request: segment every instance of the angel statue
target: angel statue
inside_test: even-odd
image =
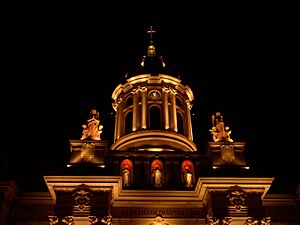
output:
[[[213,125],[210,131],[212,135],[214,142],[225,141],[229,142],[233,142],[233,141],[230,137],[231,131],[227,125],[226,127],[223,121],[223,116],[219,113],[221,112],[218,112],[214,115],[212,115],[212,125]]]
[[[90,112],[90,114],[86,124],[82,125],[83,129],[81,140],[89,139],[92,140],[101,140],[100,136],[102,132],[103,127],[104,126],[100,124],[99,113],[96,109],[92,109]]]

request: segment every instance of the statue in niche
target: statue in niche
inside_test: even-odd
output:
[[[130,171],[126,165],[122,172],[123,182],[123,186],[125,186],[125,187],[130,185]]]
[[[218,142],[222,141],[229,142],[233,142],[233,139],[230,138],[231,131],[227,125],[226,127],[223,121],[223,116],[219,113],[221,112],[217,112],[215,116],[214,114],[212,117],[212,125],[213,125],[210,131],[212,135],[214,142]]]
[[[125,187],[130,186],[132,181],[133,165],[130,159],[124,159],[121,163],[120,169],[120,173],[122,177],[122,186]]]
[[[184,174],[185,186],[189,188],[192,187],[193,175],[191,171],[189,169],[187,165],[185,168]]]
[[[101,140],[100,136],[102,132],[103,127],[104,126],[100,124],[99,113],[97,110],[93,109],[90,112],[90,114],[86,124],[82,125],[83,129],[81,140],[89,139],[92,140]]]
[[[154,183],[154,187],[161,187],[162,185],[162,173],[158,166],[156,166],[152,173],[153,183]]]

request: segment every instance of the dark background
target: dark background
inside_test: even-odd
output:
[[[206,153],[206,142],[212,140],[208,130],[211,128],[211,115],[218,111],[222,113],[226,124],[231,128],[233,141],[247,141],[247,146],[245,152],[247,161],[257,176],[276,177],[276,191],[285,192],[293,191],[299,180],[298,139],[297,81],[298,71],[295,54],[296,48],[294,18],[291,6],[252,4],[242,1],[234,1],[230,3],[205,2],[189,3],[178,3],[144,2],[143,4],[123,2],[88,3],[84,1],[34,2],[13,2],[8,7],[3,26],[2,93],[2,138],[1,157],[3,177],[13,178],[34,179],[50,172],[56,166],[66,165],[69,161],[69,140],[81,138],[82,125],[86,120],[90,109],[94,107],[100,111],[100,119],[104,126],[102,140],[113,140],[114,112],[112,106],[111,94],[116,86],[123,81],[128,70],[139,61],[146,52],[148,40],[146,32],[151,24],[157,32],[154,36],[155,44],[159,53],[172,68],[176,68],[183,83],[191,87],[195,97],[192,110],[194,140],[201,153]]]

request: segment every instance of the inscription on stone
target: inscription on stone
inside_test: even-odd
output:
[[[114,208],[112,214],[116,217],[154,217],[159,214],[160,215],[164,218],[171,217],[179,217],[200,218],[206,215],[204,209],[198,208],[145,208],[130,207],[126,208],[119,208],[121,209]]]

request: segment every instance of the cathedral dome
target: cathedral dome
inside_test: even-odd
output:
[[[152,38],[153,29],[147,32],[151,35],[147,53],[143,58],[140,65],[141,67],[137,69],[138,73],[128,76],[123,84],[119,84],[115,89],[112,95],[113,103],[113,107],[116,112],[115,131],[114,143],[111,148],[114,150],[137,150],[160,151],[196,151],[196,147],[193,141],[192,128],[190,110],[194,99],[192,90],[187,85],[183,85],[181,80],[169,74],[162,57],[158,56]]]

